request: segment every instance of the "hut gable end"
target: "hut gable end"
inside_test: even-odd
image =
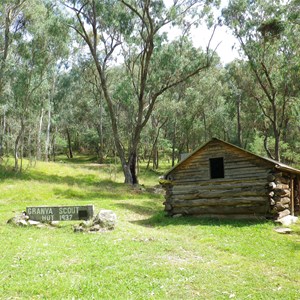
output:
[[[275,161],[261,157],[226,142],[217,139],[213,139],[195,151],[164,175],[165,180],[162,184],[166,191],[165,209],[169,215],[181,214],[186,215],[203,215],[212,217],[216,216],[237,217],[259,217],[280,216],[293,212],[299,202],[295,197],[294,189],[298,191],[300,171]]]
[[[231,146],[219,140],[215,139],[196,151],[167,174],[166,178],[176,181],[196,181],[222,180],[238,178],[266,177],[273,165],[271,162],[264,161],[257,157],[239,149]]]

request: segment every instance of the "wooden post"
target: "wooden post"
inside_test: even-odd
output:
[[[290,195],[291,199],[291,215],[294,216],[294,179],[292,176],[291,180],[290,185],[291,183],[291,197]]]

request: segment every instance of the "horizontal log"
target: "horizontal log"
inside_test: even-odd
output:
[[[217,193],[226,193],[226,192],[235,194],[241,192],[256,192],[260,193],[263,192],[264,194],[268,194],[268,190],[262,185],[260,184],[251,186],[243,184],[239,185],[237,185],[223,184],[225,185],[207,186],[174,186],[172,190],[170,190],[170,194],[186,195],[189,194],[207,194],[216,192]]]
[[[174,207],[185,207],[204,206],[239,206],[260,205],[266,205],[267,201],[267,197],[243,197],[245,198],[239,197],[241,198],[233,198],[211,199],[206,199],[184,200],[168,200],[168,203]]]
[[[248,162],[249,163],[238,164],[240,163],[230,162],[229,162],[225,164],[225,170],[232,171],[236,170],[242,172],[240,173],[245,173],[251,171],[259,171],[263,172],[268,171],[271,169],[263,167],[254,165]]]
[[[228,192],[232,191],[234,194],[234,191],[240,192],[245,191],[245,192],[250,191],[264,191],[265,194],[268,194],[268,189],[262,184],[246,185],[248,184],[224,184],[220,185],[209,185],[204,186],[198,185],[193,185],[186,186],[182,185],[178,186],[173,186],[173,187],[170,191],[171,193],[176,194],[182,194],[207,193],[216,191],[217,192],[224,192],[228,191]]]
[[[243,206],[239,207],[235,206],[230,206],[226,207],[220,206],[214,206],[206,207],[208,206],[196,207],[177,207],[172,209],[172,213],[175,214],[185,214],[189,215],[208,214],[266,214],[268,210],[268,207],[264,205],[260,205],[256,206]]]
[[[224,161],[224,166],[227,167],[236,169],[237,168],[256,168],[268,170],[270,171],[273,168],[269,165],[266,165],[261,163],[261,161],[250,159],[242,158],[237,158],[233,156],[231,157],[219,155],[218,157],[223,157]],[[210,159],[215,157],[212,155],[207,155],[209,156],[195,157],[191,158],[183,162],[179,165],[178,165],[176,169],[179,170],[185,170],[190,169],[195,170],[199,170],[199,168],[209,168],[210,160]]]
[[[268,189],[274,190],[276,187],[276,183],[274,182],[269,182],[268,187],[270,188]]]
[[[258,172],[242,174],[237,173],[235,174],[226,174],[226,171],[225,173],[225,178],[230,179],[238,179],[236,178],[243,179],[249,179],[253,178],[253,179],[257,178],[261,178],[265,180],[265,179],[267,172]]]
[[[258,175],[264,178],[264,180],[268,173],[268,171],[264,170],[252,169],[246,168],[245,170],[239,169],[229,169],[225,168],[224,171],[224,178],[244,178],[257,177]],[[177,171],[172,173],[173,178],[176,180],[184,179],[189,178],[194,178],[196,177],[200,179],[204,179],[208,180],[211,179],[210,176],[210,170],[208,169],[200,169],[193,171],[189,169],[185,171]]]
[[[253,214],[200,214],[196,215],[196,217],[202,218],[219,219],[242,220],[265,220],[266,218],[266,217],[265,213],[259,214],[255,214],[251,213]]]
[[[214,184],[218,185],[220,183],[222,184],[224,179],[223,178],[217,179],[204,178],[192,177],[186,177],[188,178],[181,179],[179,180],[175,178],[173,180],[173,186],[179,186],[194,185],[210,183],[210,184]],[[232,178],[224,178],[228,181],[232,181],[232,182],[237,180],[240,181],[246,180],[261,181],[265,180],[263,176],[255,176],[251,177],[243,178],[238,177]]]
[[[237,170],[234,172],[229,172],[225,170],[225,178],[248,178],[257,177],[259,176],[265,179],[267,172],[258,171],[248,172],[243,173],[238,170]]]
[[[173,184],[175,185],[190,184],[204,182],[212,182],[216,184],[218,184],[218,181],[222,182],[224,180],[222,179],[231,180],[243,180],[241,179],[250,180],[257,180],[266,181],[265,176],[265,174],[253,174],[249,175],[244,175],[234,176],[230,175],[224,177],[226,178],[212,179],[199,176],[188,177],[180,178],[176,178],[176,176],[174,176],[174,180]]]
[[[180,176],[193,175],[198,174],[202,176],[205,174],[209,174],[209,170],[210,171],[208,166],[197,166],[197,168],[184,168],[186,169],[180,168],[175,171],[174,172],[175,175]]]
[[[267,194],[265,189],[246,189],[240,188],[240,189],[218,190],[203,190],[199,191],[177,192],[173,192],[168,194],[169,198],[181,200],[191,200],[199,198],[199,199],[214,198],[220,198],[229,197],[233,198],[240,197],[263,196],[266,200],[267,198]]]
[[[225,162],[228,163],[246,163],[250,164],[254,166],[264,167],[269,169],[272,168],[273,164],[266,162],[265,162],[260,159],[253,157],[248,156],[243,156],[225,153],[225,152],[216,151],[216,152],[201,154],[198,155],[190,158],[189,160],[184,162],[181,166],[185,163],[185,165],[191,164],[190,165],[200,164],[204,164],[208,162],[210,158],[223,157]]]
[[[236,171],[240,173],[248,173],[251,171],[263,172],[267,172],[266,179],[269,173],[270,169],[270,168],[259,166],[254,165],[248,162],[247,163],[243,162],[244,163],[234,162],[228,162],[224,161],[224,166],[225,172],[226,172],[230,173]],[[193,162],[193,164],[180,165],[174,172],[176,171],[176,173],[181,174],[191,173],[193,174],[198,173],[202,171],[205,172],[209,172],[210,169],[209,164],[209,160],[207,160],[207,161],[203,163],[199,163]]]
[[[233,189],[239,187],[250,187],[248,186],[257,187],[265,187],[266,183],[265,179],[259,178],[255,178],[253,179],[249,179],[245,180],[241,179],[233,179],[227,180],[229,179],[211,180],[202,181],[190,182],[174,182],[172,189],[173,191],[184,190],[182,191],[190,190],[211,189],[209,190],[222,189]]]

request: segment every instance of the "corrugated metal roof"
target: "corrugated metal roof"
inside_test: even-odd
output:
[[[243,152],[251,155],[264,161],[271,163],[276,169],[287,172],[300,175],[300,170],[297,169],[272,159],[260,156],[244,149],[230,143],[229,143],[217,138],[213,138],[208,142],[198,148],[187,156],[186,158],[181,161],[162,176],[165,178],[174,170],[183,163],[203,148],[207,146],[209,144],[214,141],[218,141],[219,142],[235,148]]]

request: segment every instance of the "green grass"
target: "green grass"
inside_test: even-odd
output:
[[[118,167],[106,165],[97,166],[88,158],[83,157],[73,162],[47,163],[38,163],[36,167],[28,169],[22,174],[15,174],[7,167],[0,167],[0,236],[1,250],[0,273],[0,299],[300,299],[299,287],[300,281],[300,225],[294,226],[294,235],[280,235],[273,231],[276,225],[270,222],[204,220],[197,218],[166,218],[163,213],[163,197],[134,189],[122,184],[123,179]],[[118,226],[114,231],[98,234],[72,233],[72,223],[62,222],[59,229],[20,228],[5,224],[7,220],[30,205],[78,205],[93,204],[98,212],[101,208],[114,210],[118,217]],[[147,187],[157,184],[158,173],[141,169],[142,182]]]

